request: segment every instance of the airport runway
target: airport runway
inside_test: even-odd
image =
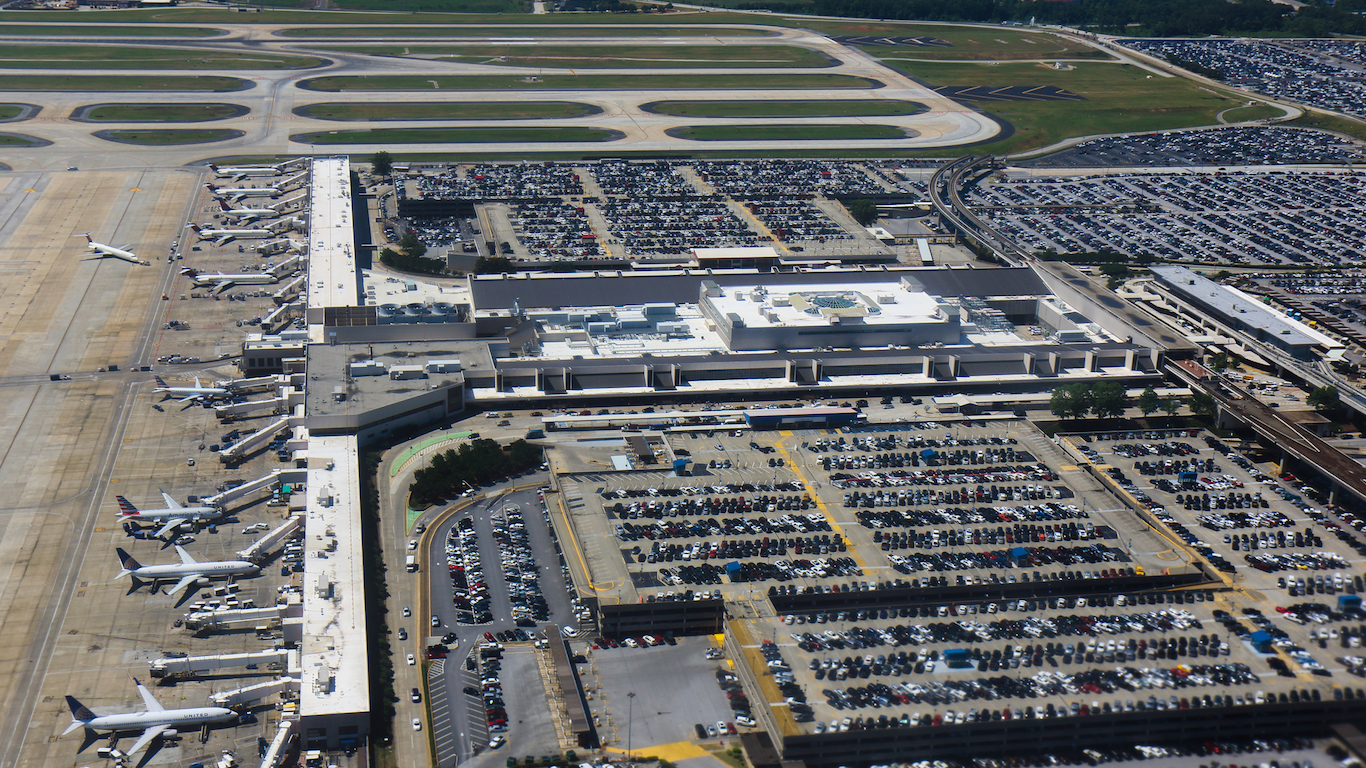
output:
[[[237,71],[106,70],[101,74],[222,75],[248,78],[254,87],[233,93],[128,93],[0,92],[0,101],[42,104],[43,112],[34,119],[6,124],[6,129],[51,141],[45,148],[0,148],[0,160],[16,170],[168,166],[216,156],[317,153],[418,152],[531,152],[564,151],[568,143],[529,143],[309,145],[290,140],[292,135],[328,130],[449,126],[480,127],[591,127],[619,131],[623,138],[609,142],[584,142],[600,152],[665,152],[758,149],[910,149],[952,146],[985,141],[1001,131],[994,121],[937,93],[857,50],[810,31],[787,29],[768,37],[717,37],[541,38],[546,44],[631,45],[776,45],[805,47],[828,56],[835,65],[816,67],[579,70],[582,75],[773,75],[836,74],[867,78],[885,84],[874,89],[653,90],[596,90],[361,92],[317,92],[298,87],[301,81],[323,76],[401,75],[469,75],[538,76],[574,74],[576,70],[490,65],[319,51],[325,45],[367,41],[288,38],[274,34],[286,26],[210,25],[228,31],[224,37],[184,39],[81,38],[85,44],[167,46],[210,51],[294,53],[325,58],[330,63],[313,69]],[[640,105],[661,99],[680,100],[869,99],[913,100],[929,110],[912,116],[783,119],[784,123],[888,124],[908,131],[904,139],[778,142],[766,141],[694,141],[667,136],[668,129],[693,125],[754,124],[754,118],[679,118],[645,112]],[[191,125],[243,131],[241,138],[208,144],[150,147],[114,144],[90,135],[97,129],[148,128],[149,124],[87,123],[68,119],[75,108],[94,103],[150,103],[230,102],[250,108],[244,117]],[[295,107],[331,101],[484,101],[488,102],[575,101],[599,107],[602,113],[572,119],[436,121],[339,122],[295,116]],[[383,38],[386,45],[507,43],[503,41],[419,38]],[[13,74],[72,74],[72,70],[26,69]],[[32,37],[6,36],[0,24],[0,43],[34,42]],[[155,127],[175,128],[184,124],[161,124]]]

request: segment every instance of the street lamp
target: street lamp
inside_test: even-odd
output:
[[[633,703],[636,696],[636,692],[628,692],[628,728],[627,751],[627,761],[631,763],[632,743],[633,709]]]

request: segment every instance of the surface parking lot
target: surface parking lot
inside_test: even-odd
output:
[[[1040,158],[1021,162],[1021,166],[1045,168],[1078,167],[1147,167],[1280,165],[1297,164],[1347,164],[1359,160],[1363,153],[1359,146],[1331,133],[1284,127],[1238,127],[1206,130],[1175,131],[1093,139]]]
[[[1184,174],[1130,174],[1082,179],[1040,178],[1004,182],[974,188],[968,202],[998,230],[1028,249],[1073,252],[1111,250],[1130,255],[1223,264],[1347,265],[1363,261],[1362,242],[1366,242],[1366,207],[1362,207],[1365,177],[1356,173],[1274,173]]]

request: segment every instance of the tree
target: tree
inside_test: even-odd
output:
[[[1155,390],[1152,386],[1148,386],[1141,392],[1136,401],[1136,404],[1145,417],[1157,411],[1160,407],[1159,398]]]
[[[1315,388],[1306,398],[1307,404],[1319,411],[1331,411],[1337,408],[1341,399],[1338,389],[1333,385]]]
[[[427,246],[419,240],[414,232],[408,231],[403,234],[398,245],[409,257],[423,257],[427,250]]]
[[[1216,411],[1217,405],[1212,395],[1204,392],[1197,391],[1192,393],[1189,403],[1192,411],[1199,415],[1208,417],[1213,415]]]
[[[505,257],[497,256],[481,257],[477,258],[473,270],[475,274],[495,274],[510,273],[514,271],[512,261]]]
[[[1161,405],[1162,410],[1166,413],[1169,418],[1175,416],[1178,411],[1180,406],[1178,401],[1173,397],[1162,398]]]
[[[1121,417],[1128,406],[1128,399],[1125,387],[1121,384],[1113,382],[1106,382],[1095,385],[1091,390],[1091,407],[1099,418],[1116,418]]]
[[[392,171],[392,156],[386,151],[378,151],[371,156],[370,163],[372,167],[372,171],[375,175],[384,176],[390,175]]]
[[[1231,363],[1231,359],[1227,352],[1221,351],[1214,355],[1210,361],[1210,369],[1217,373],[1221,373],[1229,367]]]
[[[1050,412],[1062,418],[1081,418],[1092,408],[1091,388],[1084,384],[1070,384],[1055,388],[1050,399]]]
[[[865,199],[850,200],[846,207],[853,218],[861,225],[866,226],[873,224],[877,220],[878,216],[876,205],[871,200]]]

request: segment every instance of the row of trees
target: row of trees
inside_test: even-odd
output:
[[[388,248],[381,249],[379,256],[381,263],[391,268],[403,271],[430,274],[443,274],[446,266],[444,260],[425,257],[428,248],[411,232],[407,232],[401,237],[398,251]]]
[[[1153,387],[1146,387],[1132,403],[1123,384],[1107,382],[1103,383],[1079,383],[1060,386],[1054,390],[1050,402],[1050,411],[1057,417],[1079,419],[1089,414],[1101,418],[1118,418],[1132,405],[1137,406],[1145,417],[1162,409],[1169,417],[1175,415],[1181,406],[1175,398],[1159,396]],[[1197,410],[1196,397],[1192,397],[1192,409],[1199,413],[1205,410],[1203,402]],[[1213,399],[1209,398],[1207,413],[1213,413]]]
[[[467,488],[475,488],[528,470],[542,461],[542,450],[520,439],[513,442],[505,449],[493,439],[482,438],[461,444],[457,449],[445,451],[434,456],[430,466],[416,470],[409,490],[414,506],[427,506],[437,504],[455,496]]]

